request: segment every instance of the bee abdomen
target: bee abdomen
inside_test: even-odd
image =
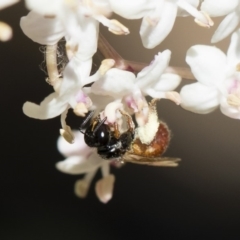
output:
[[[142,156],[147,157],[154,157],[159,156],[164,153],[167,148],[169,144],[170,138],[170,132],[166,124],[162,122],[161,122],[155,135],[154,139],[148,144],[143,144],[139,138],[137,138],[132,142],[131,149],[131,153]]]

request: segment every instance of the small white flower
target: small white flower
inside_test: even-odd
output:
[[[98,197],[101,202],[106,203],[112,198],[113,188],[115,177],[110,174],[110,166],[111,162],[104,160],[97,154],[95,149],[87,146],[84,141],[84,135],[78,131],[73,131],[73,133],[76,141],[72,144],[67,143],[62,137],[59,137],[57,145],[60,152],[62,154],[66,157],[66,159],[57,163],[56,168],[60,171],[69,174],[85,174],[84,177],[76,182],[74,188],[75,193],[78,197],[82,198],[86,197],[91,183],[98,169],[100,168],[102,172],[103,178],[96,183],[96,193]]]
[[[38,105],[34,103],[30,102],[24,103],[23,107],[23,111],[26,116],[33,118],[43,120],[50,119],[61,115],[61,121],[62,129],[60,129],[60,134],[64,137],[66,141],[71,142],[73,141],[73,137],[71,132],[71,128],[66,124],[66,119],[69,107],[73,109],[76,115],[81,116],[85,116],[90,109],[96,109],[97,113],[105,107],[113,98],[107,97],[102,98],[90,92],[90,88],[83,88],[83,86],[90,83],[95,81],[101,77],[115,62],[111,60],[104,60],[101,65],[97,72],[93,75],[89,77],[87,72],[90,72],[91,66],[91,61],[85,61],[77,66],[81,68],[76,68],[76,61],[71,61],[65,68],[63,72],[63,79],[59,78],[57,82],[58,87],[53,89],[56,91],[52,93],[48,96]],[[94,103],[92,102],[91,98],[93,99]]]
[[[177,16],[183,16],[190,15],[194,16],[196,21],[203,26],[208,27],[212,26],[214,24],[209,17],[205,14],[196,10],[199,4],[199,0],[130,0],[109,0],[110,5],[113,11],[119,15],[125,18],[130,19],[136,19],[143,18],[140,30],[140,34],[142,39],[143,45],[147,48],[154,48],[164,40],[173,28],[174,23]]]
[[[220,49],[215,47],[200,45],[193,46],[188,50],[186,60],[198,82],[184,86],[180,93],[182,101],[182,107],[190,111],[203,114],[211,112],[219,106],[222,112],[229,117],[233,118],[240,119],[240,45],[240,29],[237,32],[233,33],[228,51],[226,56]]]
[[[222,40],[228,36],[235,30],[239,23],[240,19],[240,0],[233,0],[229,1],[223,0],[206,0],[202,3],[201,8],[201,10],[207,13],[211,16],[213,17],[226,16],[222,21],[215,32],[211,40],[212,44]]]
[[[108,70],[105,75],[104,75],[91,86],[91,92],[99,96],[110,96],[115,99],[114,103],[109,104],[105,109],[105,116],[107,116],[107,122],[112,123],[116,121],[116,116],[115,111],[122,107],[121,101],[135,114],[144,112],[145,116],[147,115],[147,111],[143,112],[149,107],[146,101],[144,96],[147,95],[151,96],[153,98],[168,98],[175,102],[179,105],[180,101],[179,94],[171,91],[178,86],[182,79],[178,75],[172,74],[162,74],[167,67],[170,59],[171,52],[169,50],[165,50],[165,51],[156,55],[154,61],[135,76],[132,72],[115,68]],[[140,126],[141,124],[139,121],[138,123]]]

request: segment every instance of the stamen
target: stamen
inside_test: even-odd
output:
[[[83,102],[79,102],[81,103],[78,103],[75,107],[73,111],[74,111],[74,113],[78,116],[85,117],[88,112],[88,108],[87,108],[86,104],[83,103]]]
[[[10,40],[12,36],[12,31],[11,27],[7,24],[3,22],[0,22],[0,41],[4,41],[2,42]]]
[[[148,22],[150,26],[155,27],[159,21],[159,18],[154,18],[146,17],[146,21]]]
[[[101,67],[100,65],[99,71],[102,76],[105,75],[106,72],[114,66],[115,62],[113,59],[106,59],[101,62]]]
[[[239,107],[240,105],[240,97],[235,94],[230,94],[227,98],[227,100],[228,104],[235,107]]]
[[[207,18],[207,23],[205,23],[200,20],[196,18],[195,18],[194,22],[195,21],[199,26],[209,28],[214,25],[214,22],[213,21],[207,13],[203,11],[200,12],[205,16],[206,20]]]
[[[236,71],[240,72],[240,64],[239,62],[236,66]]]

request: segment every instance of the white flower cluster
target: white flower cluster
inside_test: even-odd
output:
[[[48,73],[48,82],[53,86],[54,92],[48,96],[38,105],[31,102],[26,102],[23,107],[23,111],[27,116],[37,119],[48,119],[60,116],[62,128],[58,146],[60,152],[67,157],[64,161],[58,163],[57,168],[65,173],[76,174],[86,173],[84,179],[77,182],[75,189],[77,195],[83,198],[86,194],[90,183],[97,169],[101,167],[104,178],[96,184],[96,192],[101,202],[106,202],[111,199],[114,180],[114,176],[109,174],[109,163],[103,160],[90,148],[84,143],[83,136],[80,132],[72,132],[70,127],[66,123],[67,110],[71,107],[78,116],[85,116],[90,110],[94,110],[103,118],[107,118],[106,124],[113,124],[119,121],[119,110],[123,109],[135,115],[139,127],[147,123],[148,106],[145,96],[169,99],[190,111],[203,114],[208,113],[220,106],[221,112],[232,118],[240,119],[240,32],[237,28],[240,20],[240,0],[141,0],[25,0],[26,6],[30,11],[27,16],[21,18],[20,25],[24,33],[32,40],[42,45],[46,45],[46,62]],[[193,76],[198,82],[184,86],[179,93],[173,91],[181,83],[181,77],[185,76],[183,72],[179,75],[168,71],[171,51],[167,50],[157,53],[150,65],[143,68],[137,62],[131,65],[129,61],[121,59],[117,53],[110,55],[113,59],[105,59],[95,74],[90,76],[93,56],[99,47],[104,51],[105,42],[98,46],[99,34],[99,23],[103,24],[111,33],[119,35],[125,35],[130,33],[128,28],[115,19],[110,19],[112,12],[126,19],[142,19],[140,30],[140,37],[145,48],[153,48],[161,43],[172,30],[176,17],[192,16],[198,25],[209,28],[214,25],[211,18],[225,16],[214,34],[211,41],[215,43],[227,37],[234,31],[227,54],[212,46],[198,45],[190,47],[186,55],[186,61],[190,66]],[[66,51],[69,62],[60,74],[57,67],[57,43],[64,38],[66,42]],[[10,33],[3,30],[0,22],[0,40],[4,41],[10,38]],[[16,0],[5,0],[0,2],[0,9],[18,1]],[[75,139],[75,144],[70,144]],[[91,83],[90,87],[85,86]],[[63,138],[69,142],[64,142]]]

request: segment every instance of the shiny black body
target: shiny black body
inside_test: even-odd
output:
[[[109,126],[103,123],[107,120],[106,119],[102,120],[101,120],[97,117],[86,129],[84,133],[84,139],[86,144],[90,147],[96,147],[97,149],[98,154],[104,159],[108,159],[109,160],[119,158],[121,158],[130,147],[134,137],[133,133],[131,131],[127,131],[120,135],[118,138],[114,136],[114,132],[112,131],[111,130]],[[83,123],[80,129],[81,132],[83,125],[85,125],[85,123]],[[85,120],[88,121],[88,119]]]

